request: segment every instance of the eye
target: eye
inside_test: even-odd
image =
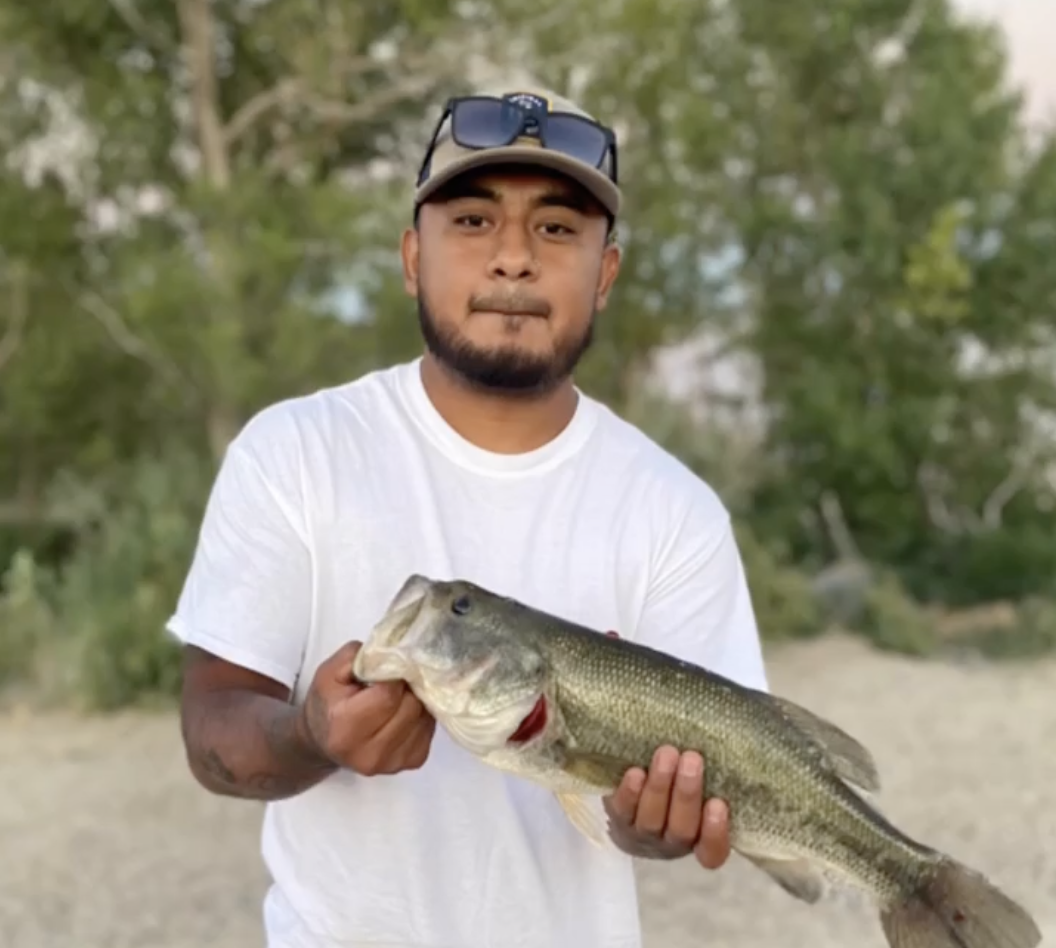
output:
[[[471,606],[471,602],[468,596],[460,596],[459,598],[455,599],[451,605],[452,612],[457,615],[466,615],[470,610]]]

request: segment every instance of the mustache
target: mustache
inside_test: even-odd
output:
[[[469,306],[470,312],[495,312],[510,315],[524,315],[540,317],[549,317],[551,310],[551,306],[546,300],[536,297],[520,293],[509,295],[474,296],[470,301]]]

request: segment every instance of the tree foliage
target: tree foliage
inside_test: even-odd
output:
[[[948,0],[788,0],[631,0],[581,5],[338,0],[83,0],[37,5],[0,1],[0,361],[0,574],[8,573],[0,620],[0,671],[55,668],[12,656],[43,640],[64,641],[81,692],[109,706],[173,687],[172,653],[159,634],[187,563],[208,478],[234,432],[259,407],[415,354],[420,345],[413,305],[402,293],[396,249],[424,139],[445,96],[505,78],[539,82],[577,98],[620,131],[624,269],[580,378],[584,387],[642,425],[716,486],[734,513],[766,635],[809,635],[833,621],[854,622],[884,645],[918,651],[931,647],[937,611],[1007,600],[1024,605],[1020,653],[1048,641],[1056,573],[1054,431],[1056,352],[1056,135],[1024,127],[998,33],[954,16]],[[691,353],[681,374],[697,394],[689,410],[656,393],[657,359],[676,350]]]

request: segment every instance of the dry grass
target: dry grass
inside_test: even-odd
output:
[[[176,724],[170,715],[136,715],[104,720],[12,717],[0,720],[0,852],[0,944],[6,948],[249,948],[260,945],[259,902],[265,880],[258,856],[259,805],[217,799],[199,791],[185,772]],[[769,659],[774,688],[844,725],[874,750],[885,781],[882,805],[901,826],[980,868],[1028,905],[1056,944],[1056,662],[1026,667],[940,666],[872,653],[859,643],[831,639],[774,650]],[[642,899],[647,948],[681,948],[706,944],[745,948],[879,948],[884,944],[870,909],[839,895],[814,908],[795,902],[760,874],[736,859],[719,873],[704,873],[690,865],[641,867]]]

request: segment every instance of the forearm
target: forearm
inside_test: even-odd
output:
[[[224,690],[207,694],[184,714],[183,731],[189,766],[196,779],[207,789],[220,795],[268,801],[292,797],[313,786],[338,769],[314,748],[304,729],[298,709],[279,699],[246,690]]]

